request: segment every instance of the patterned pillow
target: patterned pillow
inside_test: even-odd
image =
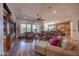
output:
[[[71,41],[64,39],[63,38],[61,45],[61,47],[67,50],[71,50],[74,46],[74,45]]]

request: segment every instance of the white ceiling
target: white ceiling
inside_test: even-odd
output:
[[[39,17],[35,15],[39,14],[40,17],[44,18],[46,22],[56,21],[57,19],[57,21],[71,19],[74,15],[74,17],[79,16],[79,4],[72,4],[64,3],[66,4],[62,3],[64,4],[53,3],[47,4],[49,3],[11,3],[9,4],[8,2],[8,6],[9,6],[13,9],[13,13],[14,12],[16,17],[19,18],[23,19],[24,17],[28,19],[35,19]],[[50,9],[47,7],[51,6],[51,8]],[[53,12],[56,11],[56,13]]]

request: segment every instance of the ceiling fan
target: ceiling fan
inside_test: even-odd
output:
[[[41,17],[40,17],[35,20],[39,21],[43,21],[45,20]]]
[[[35,20],[40,21],[44,21],[44,20],[41,16],[40,18],[38,13],[36,16],[37,16],[37,19]]]

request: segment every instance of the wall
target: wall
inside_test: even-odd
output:
[[[4,38],[3,40],[3,8],[1,2],[0,4],[0,55],[4,53],[3,42]]]
[[[72,20],[71,27],[72,25],[71,29],[71,33],[72,35],[71,36],[73,40],[79,40],[79,36],[78,27],[78,22],[79,18],[73,18]]]

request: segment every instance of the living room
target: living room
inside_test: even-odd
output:
[[[70,4],[66,3],[68,4],[62,3],[64,4],[58,3],[29,3],[30,4],[26,3],[7,3],[3,5],[4,7],[4,9],[5,9],[9,12],[7,12],[4,10],[3,10],[4,14],[4,29],[5,27],[4,32],[5,32],[4,35],[4,41],[5,41],[4,45],[5,55],[12,55],[17,56],[15,55],[22,56],[29,56],[27,55],[35,56],[39,55],[40,57],[41,55],[48,56],[75,56],[79,55],[79,25],[79,4],[75,3],[77,4]],[[22,48],[18,47],[20,43],[21,47]],[[10,19],[13,21],[8,21],[8,19]],[[9,16],[6,17],[5,14]],[[6,8],[5,6],[6,4],[7,6]],[[9,10],[6,9],[8,7]],[[5,25],[6,23],[7,25],[7,26]],[[15,30],[12,30],[13,29]]]

